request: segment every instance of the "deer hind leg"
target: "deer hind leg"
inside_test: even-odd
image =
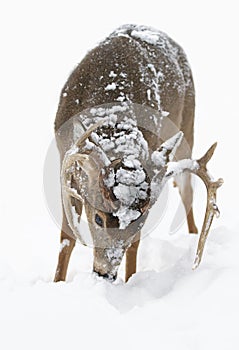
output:
[[[194,93],[193,80],[189,91],[186,93],[183,111],[182,112],[182,117],[181,130],[184,134],[184,139],[182,143],[177,151],[176,155],[176,159],[179,160],[180,159],[191,158],[194,141],[194,122],[195,106]],[[179,189],[180,194],[184,205],[187,217],[187,221],[189,233],[199,233],[195,224],[192,203],[193,205],[193,197],[192,178],[190,173],[184,173],[176,178],[175,182]]]
[[[71,255],[72,252],[75,245],[75,240],[71,231],[67,223],[66,218],[64,213],[61,233],[60,240],[61,243],[60,248],[57,267],[55,275],[54,282],[65,281],[69,262]]]
[[[139,245],[140,239],[140,233],[138,233],[135,239],[135,240],[127,250],[126,253],[126,267],[125,278],[125,282],[127,282],[130,277],[135,273],[136,273],[137,259],[137,253]]]

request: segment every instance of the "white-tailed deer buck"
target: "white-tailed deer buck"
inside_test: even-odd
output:
[[[63,88],[55,122],[56,138],[61,160],[61,177],[63,212],[63,221],[61,235],[61,245],[55,281],[65,280],[69,260],[77,238],[84,242],[84,233],[79,230],[80,217],[84,206],[94,246],[94,271],[111,281],[116,278],[118,268],[126,252],[126,282],[136,270],[136,259],[141,230],[152,206],[156,201],[166,181],[173,176],[179,189],[186,212],[189,232],[197,233],[192,206],[193,193],[191,183],[191,173],[198,175],[207,187],[207,205],[205,217],[199,240],[194,267],[198,266],[201,260],[204,246],[214,214],[219,212],[216,203],[216,191],[223,180],[214,181],[209,174],[206,167],[215,149],[215,143],[202,158],[196,161],[191,159],[194,135],[195,94],[192,74],[185,54],[181,47],[162,32],[143,26],[128,25],[120,28],[86,55],[82,62],[76,67]]]

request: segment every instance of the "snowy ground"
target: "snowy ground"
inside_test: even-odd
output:
[[[0,276],[1,296],[1,341],[5,349],[14,349],[17,344],[26,349],[56,348],[60,349],[69,348],[76,349],[83,344],[92,347],[120,349],[124,345],[140,347],[160,345],[163,349],[201,349],[234,349],[239,342],[237,317],[238,313],[238,294],[239,290],[237,249],[238,237],[233,230],[220,226],[211,232],[202,266],[196,272],[191,270],[195,249],[196,237],[187,235],[182,232],[167,239],[154,238],[148,237],[142,241],[139,257],[139,271],[126,285],[120,279],[113,285],[92,275],[91,270],[91,250],[78,245],[71,264],[67,283],[51,283],[56,255],[50,256],[52,247],[55,243],[52,237],[41,244],[33,242],[29,235],[24,235],[23,239],[31,243],[31,254],[35,255],[30,264],[26,270],[14,271],[4,260],[1,264]],[[39,227],[47,233],[49,226]]]
[[[1,12],[2,55],[1,76],[2,117],[1,136],[1,187],[0,210],[1,219],[0,244],[0,347],[5,350],[26,349],[86,349],[154,348],[166,350],[193,350],[222,349],[233,350],[239,347],[238,319],[239,309],[239,267],[238,250],[239,244],[237,203],[236,154],[238,135],[236,123],[238,119],[238,57],[235,1],[203,1],[197,4],[185,0],[174,4],[150,0],[147,7],[134,3],[130,8],[128,2],[122,0],[119,9],[112,9],[109,2],[88,3],[82,8],[73,0],[66,3],[46,2],[30,2],[25,0],[19,3],[15,1],[7,3]],[[53,136],[53,122],[60,90],[68,74],[89,48],[118,26],[130,22],[147,24],[166,31],[185,48],[193,69],[197,94],[196,134],[194,156],[200,156],[216,140],[220,143],[209,168],[215,177],[224,177],[225,183],[218,193],[218,203],[222,214],[219,220],[215,219],[206,247],[202,263],[195,272],[192,268],[198,236],[188,235],[185,224],[174,235],[169,235],[170,224],[178,205],[178,195],[176,189],[171,189],[167,210],[159,227],[140,243],[138,271],[127,284],[122,283],[123,265],[115,285],[93,276],[92,271],[92,250],[78,244],[73,254],[66,283],[52,284],[59,246],[59,230],[47,212],[42,189],[42,176],[45,154]],[[196,182],[195,208],[199,228],[205,205],[205,194],[202,185]],[[93,18],[92,9],[101,16]]]

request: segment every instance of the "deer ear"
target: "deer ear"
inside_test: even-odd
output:
[[[159,150],[153,152],[151,156],[151,159],[154,164],[159,168],[163,167],[170,161],[172,161],[175,155],[177,149],[181,143],[184,136],[184,132],[180,131],[179,132],[167,140],[161,145]]]

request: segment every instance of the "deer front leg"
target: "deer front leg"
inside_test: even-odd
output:
[[[65,281],[69,262],[71,255],[73,249],[75,245],[75,239],[73,235],[72,231],[69,226],[66,217],[64,210],[63,213],[63,219],[61,233],[60,242],[61,242],[59,254],[57,267],[55,275],[54,282],[63,281]],[[81,215],[82,207],[81,202],[77,201],[73,199],[75,207],[77,212]]]
[[[75,245],[75,239],[66,234],[62,229],[61,233],[61,237],[60,239],[61,243],[57,267],[55,275],[54,282],[65,281],[69,262],[72,251]]]
[[[136,236],[134,241],[128,249],[127,248],[126,255],[126,269],[125,278],[125,282],[127,282],[130,277],[135,273],[136,273],[137,259],[137,253],[140,240],[140,234],[139,232]]]

